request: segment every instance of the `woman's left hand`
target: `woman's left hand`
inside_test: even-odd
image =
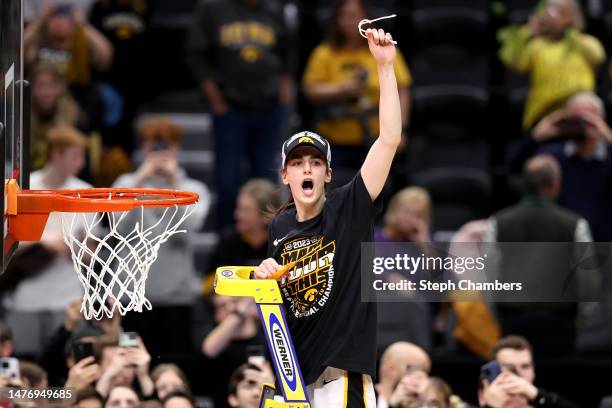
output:
[[[395,58],[396,51],[391,34],[381,29],[367,29],[366,34],[370,51],[373,56],[379,65],[385,65],[392,64]]]

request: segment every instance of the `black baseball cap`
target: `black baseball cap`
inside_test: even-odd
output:
[[[281,157],[282,168],[285,167],[287,158],[294,149],[301,146],[310,146],[316,148],[323,156],[326,159],[328,166],[331,166],[331,150],[329,142],[321,136],[311,131],[302,131],[291,136],[283,143]]]

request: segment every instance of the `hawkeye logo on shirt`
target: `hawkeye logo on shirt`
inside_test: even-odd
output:
[[[261,59],[264,48],[271,48],[275,46],[277,41],[275,32],[273,27],[265,24],[254,21],[238,21],[227,24],[221,26],[219,34],[220,42],[222,46],[240,50],[240,55],[243,60],[249,63],[254,63]]]
[[[333,265],[335,250],[335,241],[324,244],[322,235],[308,238],[301,238],[284,244],[281,259],[282,265],[293,261],[297,263],[288,276],[284,278],[281,284],[281,290],[285,299],[289,303],[288,307],[292,314],[297,318],[313,315],[323,308],[330,296],[333,286],[335,273]]]

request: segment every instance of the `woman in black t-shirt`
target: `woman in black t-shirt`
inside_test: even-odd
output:
[[[375,406],[375,398],[372,383],[376,362],[376,304],[361,302],[360,242],[373,241],[374,216],[380,208],[378,197],[386,181],[393,158],[400,141],[402,128],[399,95],[393,65],[396,52],[390,34],[380,30],[367,30],[367,37],[370,51],[377,63],[380,86],[380,135],[371,148],[359,172],[351,182],[328,193],[325,188],[332,178],[330,149],[328,141],[316,134],[305,131],[292,136],[285,141],[282,148],[282,181],[291,191],[291,204],[280,210],[270,225],[268,251],[269,257],[255,269],[255,277],[262,279],[267,278],[289,262],[297,262],[280,283],[289,326],[312,406],[316,408],[354,407]]]

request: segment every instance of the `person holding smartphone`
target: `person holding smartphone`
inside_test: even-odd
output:
[[[535,369],[533,361],[533,354],[531,344],[522,336],[510,335],[501,339],[494,345],[492,353],[496,359],[482,366],[478,392],[480,406],[487,408],[502,408],[506,407],[521,408],[536,407],[559,408],[577,408],[579,407],[555,392],[545,390],[534,385],[535,377]]]
[[[359,171],[348,184],[328,192],[326,187],[332,180],[332,156],[329,142],[314,132],[303,131],[288,138],[283,144],[281,154],[282,162],[281,177],[291,194],[289,202],[278,211],[270,226],[269,255],[254,271],[255,278],[267,279],[291,261],[297,262],[280,283],[289,326],[312,406],[318,408],[375,406],[375,396],[372,381],[376,368],[376,342],[377,316],[376,303],[361,303],[360,244],[373,240],[374,219],[381,207],[379,196],[386,181],[402,135],[402,119],[398,89],[394,68],[396,52],[391,35],[382,30],[368,29],[366,33],[370,52],[376,62],[380,89],[380,134],[370,149]],[[318,259],[313,270],[311,259]]]
[[[142,396],[147,397],[152,396],[155,390],[154,384],[149,374],[149,369],[151,358],[141,338],[137,335],[135,342],[131,339],[135,336],[132,335],[128,336],[123,336],[124,340],[120,344],[110,339],[98,339],[98,345],[101,350],[101,374],[96,386],[96,390],[103,396],[108,396],[110,391],[113,387],[120,386],[130,387],[136,380],[141,392]]]
[[[516,172],[528,158],[537,154],[547,153],[553,155],[561,166],[562,183],[557,201],[562,206],[577,213],[586,219],[591,227],[594,241],[601,242],[612,242],[612,217],[609,210],[612,206],[612,134],[612,130],[606,119],[605,105],[597,95],[591,92],[582,92],[571,97],[563,107],[544,117],[518,146],[516,154],[511,166]]]

